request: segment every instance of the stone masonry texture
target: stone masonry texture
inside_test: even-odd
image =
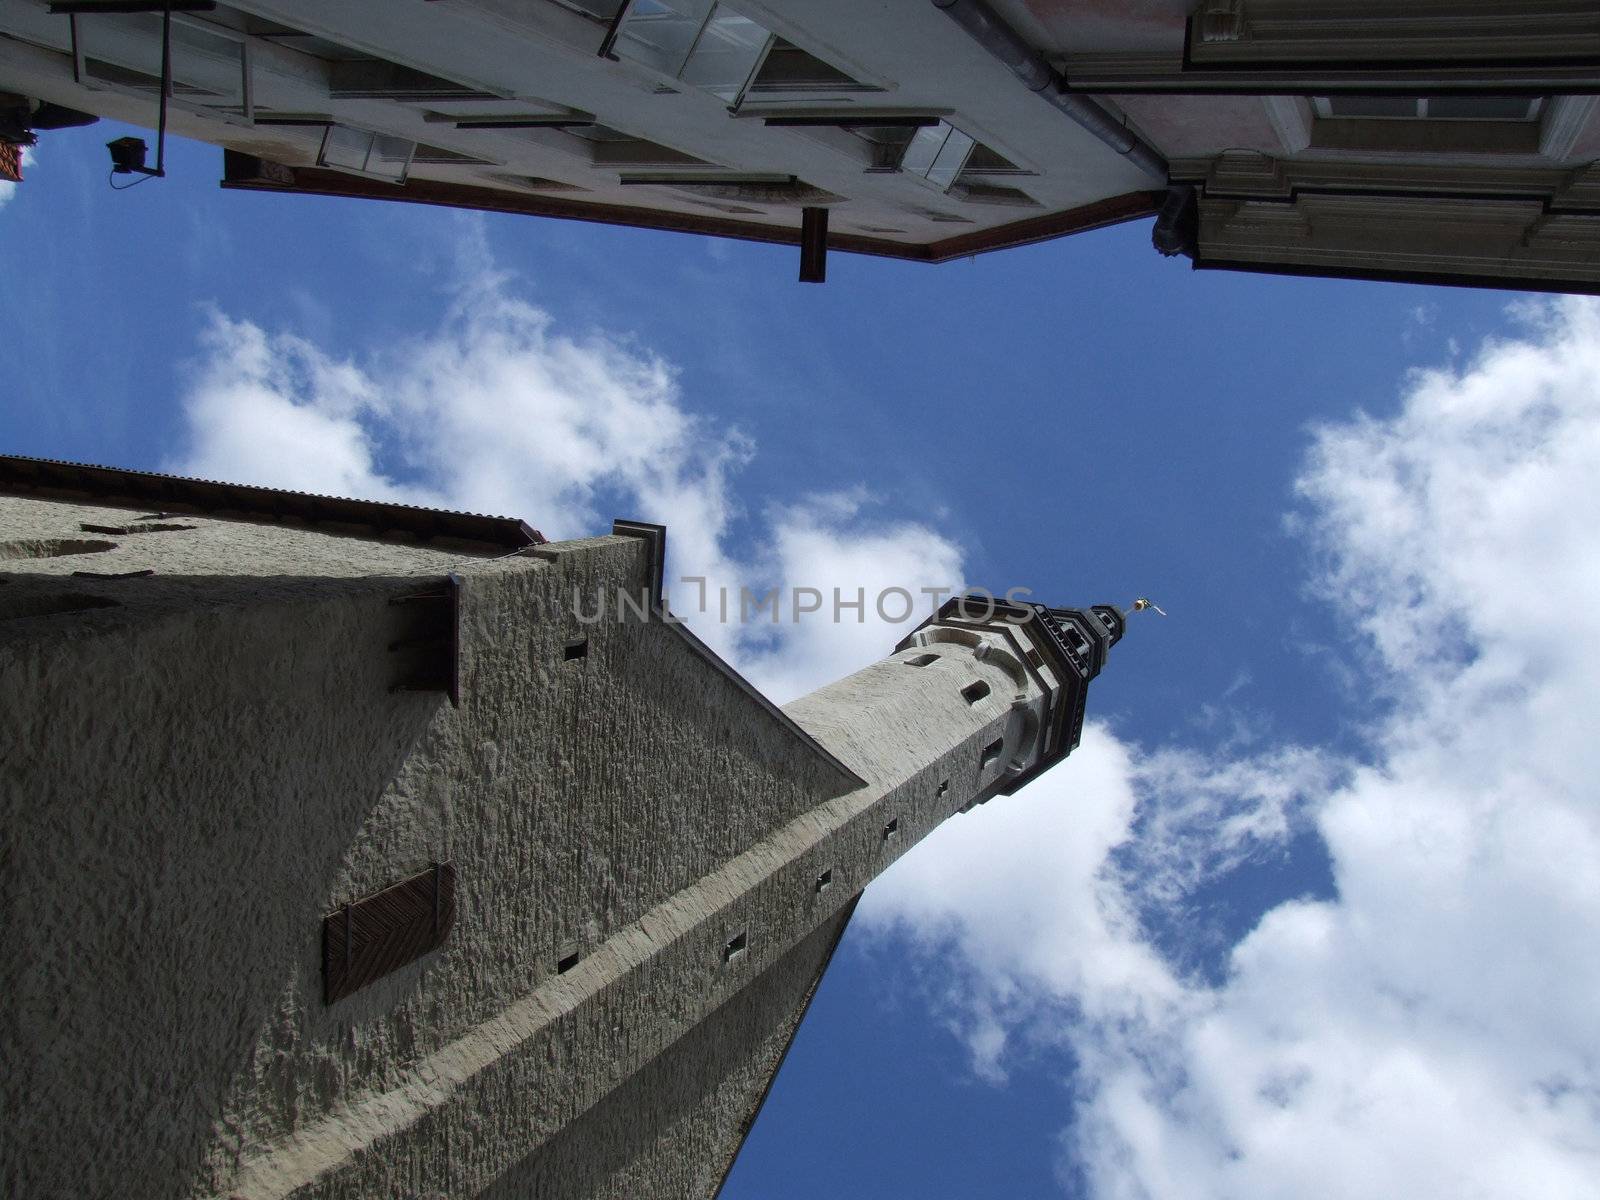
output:
[[[653,572],[645,540],[615,536],[546,545],[498,558],[266,524],[0,497],[0,728],[4,728],[4,991],[11,999],[0,1033],[7,1136],[0,1148],[0,1188],[6,1196],[373,1197],[709,1197],[721,1184],[863,887],[933,827],[992,791],[1041,695],[1003,657],[951,641],[926,668],[903,651],[777,712],[747,692],[672,622],[631,610],[583,623],[595,595],[642,594]],[[457,871],[457,918],[447,944],[332,1005],[322,1002],[320,927],[325,914],[447,860]],[[454,573],[461,579],[461,706],[438,692],[392,692],[405,609],[391,602]]]

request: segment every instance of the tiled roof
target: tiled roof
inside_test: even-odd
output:
[[[0,142],[0,181],[22,182],[22,147],[11,143]]]

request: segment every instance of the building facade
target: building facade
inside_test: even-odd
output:
[[[125,120],[226,146],[223,187],[404,201],[651,227],[801,245],[803,278],[822,279],[827,249],[935,262],[1153,216],[1157,248],[1211,267],[1585,291],[1600,290],[1600,10],[1587,0],[889,0],[240,0],[173,0],[169,24],[161,0],[11,0],[0,9],[0,139],[18,141],[86,114]],[[153,169],[136,147],[121,148],[123,169]]]
[[[877,664],[778,709],[665,612],[661,596],[664,530],[620,521],[611,536],[550,544],[521,522],[18,458],[0,458],[0,706],[4,706],[5,956],[0,1186],[9,1197],[713,1196],[737,1154],[864,886],[940,822],[1024,784],[1077,745],[1087,687],[1123,630],[1121,612],[949,602]]]

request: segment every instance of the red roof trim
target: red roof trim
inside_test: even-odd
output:
[[[407,202],[491,212],[546,217],[697,234],[773,244],[800,245],[799,215],[793,228],[749,221],[577,200],[567,197],[533,195],[489,187],[415,178],[398,185],[316,168],[284,167],[232,150],[226,151],[223,189],[275,192]],[[1077,207],[919,245],[835,232],[828,236],[828,249],[918,262],[940,263],[977,254],[1029,244],[1155,215],[1165,193],[1140,191]]]

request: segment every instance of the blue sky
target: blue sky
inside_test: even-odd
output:
[[[1506,293],[1197,272],[1151,251],[1144,223],[933,268],[834,254],[824,287],[795,284],[796,251],[594,226],[217,189],[221,151],[180,142],[168,147],[169,176],[119,194],[105,186],[107,125],[50,135],[0,213],[8,358],[0,442],[15,452],[507,511],[561,536],[603,529],[614,514],[669,522],[677,571],[736,583],[1022,585],[1053,604],[1156,598],[1173,616],[1139,619],[1090,697],[1094,725],[1081,752],[1034,789],[951,822],[869,892],[725,1196],[991,1196],[1428,1195],[1590,1195],[1600,1153],[1600,1046],[1582,1013],[1595,991],[1600,837],[1584,669],[1600,665],[1591,480],[1600,460],[1600,315],[1587,303],[1523,305]],[[700,631],[781,699],[863,664],[900,635],[879,625],[809,624],[766,639],[700,619]],[[1566,861],[1560,887],[1530,863]]]

